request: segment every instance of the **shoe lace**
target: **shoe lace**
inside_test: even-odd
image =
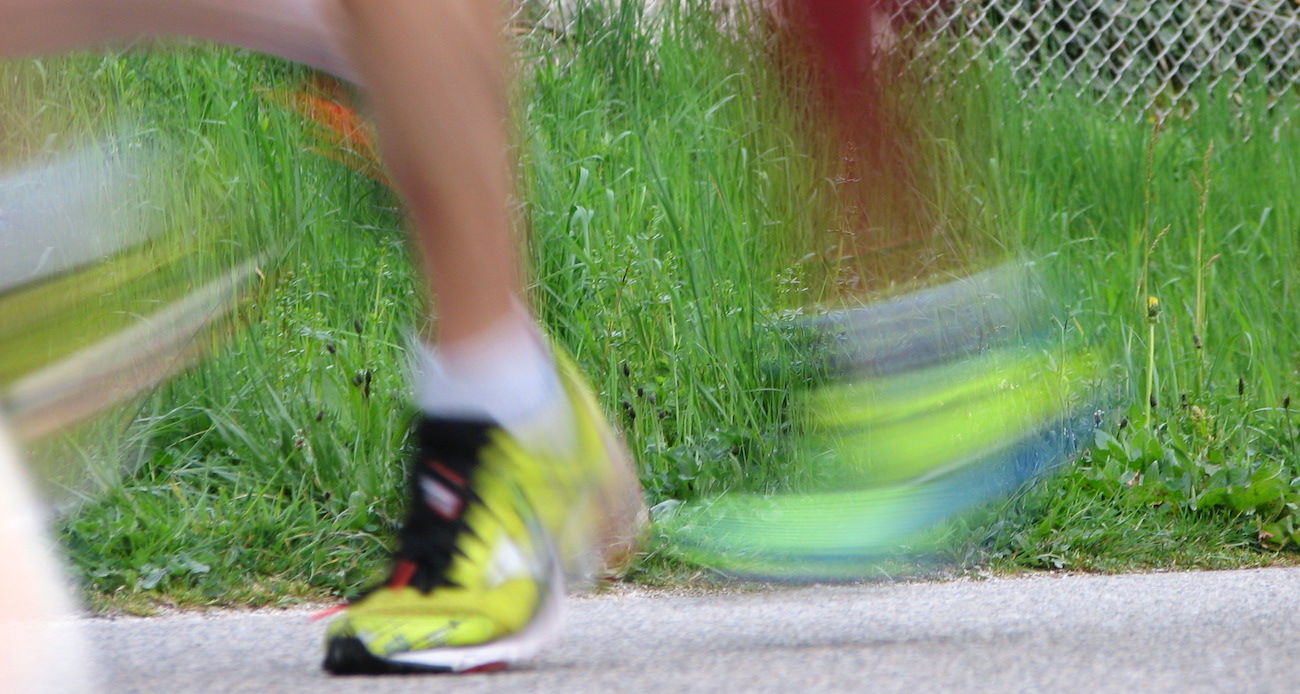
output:
[[[424,417],[415,425],[416,451],[409,470],[410,503],[405,521],[399,533],[399,547],[395,553],[393,569],[387,581],[379,586],[397,589],[409,586],[426,593],[439,586],[457,585],[446,575],[458,553],[457,543],[462,534],[475,532],[465,521],[465,513],[470,506],[482,502],[474,490],[473,480],[481,462],[480,452],[488,441],[488,433],[495,425],[484,421],[454,420]]]

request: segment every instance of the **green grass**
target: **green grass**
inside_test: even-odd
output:
[[[1294,546],[1299,468],[1289,397],[1296,390],[1300,324],[1295,313],[1298,230],[1292,187],[1297,183],[1300,134],[1288,120],[1286,106],[1270,113],[1261,100],[1238,109],[1223,95],[1199,94],[1200,110],[1189,120],[1172,119],[1157,131],[1151,122],[1110,122],[1097,118],[1086,104],[1031,96],[1023,108],[1009,109],[1005,138],[995,138],[1002,193],[998,227],[1056,274],[1073,278],[1076,298],[1067,323],[1102,350],[1112,386],[1096,441],[1077,466],[1048,483],[1051,501],[1030,500],[1040,548],[1010,553],[1034,564],[1040,556],[1059,555],[1049,563],[1085,567],[1138,566],[1161,566],[1194,545],[1208,558],[1216,547]],[[1061,535],[1096,539],[1050,549]],[[1154,321],[1148,316],[1148,297],[1156,297],[1161,308]],[[1193,557],[1180,563],[1201,566]]]
[[[652,502],[710,495],[728,489],[781,490],[799,475],[786,408],[813,368],[781,325],[784,318],[863,286],[872,297],[997,256],[1031,258],[1062,286],[1061,334],[1093,345],[1107,375],[1099,443],[1063,472],[945,527],[939,562],[958,571],[974,567],[1103,570],[1251,565],[1290,560],[1260,547],[1261,527],[1283,545],[1295,524],[1296,437],[1284,398],[1296,391],[1300,320],[1296,313],[1298,132],[1261,104],[1246,103],[1242,120],[1208,94],[1191,121],[1171,120],[1154,140],[1150,123],[1113,120],[1105,108],[1035,93],[1020,102],[1008,80],[995,74],[955,91],[918,121],[918,149],[926,153],[926,218],[943,221],[943,240],[922,258],[841,257],[828,173],[797,132],[800,110],[765,67],[771,59],[749,39],[720,33],[697,13],[650,30],[630,5],[609,15],[586,9],[569,34],[525,37],[519,103],[520,217],[530,231],[534,302],[555,339],[577,356],[612,417],[625,428]],[[41,455],[98,470],[129,469],[66,514],[59,527],[77,573],[96,604],[134,609],[169,600],[185,604],[278,603],[352,592],[379,572],[399,514],[407,397],[402,353],[407,331],[421,322],[422,295],[410,269],[395,198],[383,187],[303,148],[309,137],[295,116],[257,95],[261,89],[297,86],[306,73],[272,60],[224,49],[171,48],[156,54],[77,58],[7,66],[4,79],[26,95],[5,114],[28,125],[6,131],[5,156],[30,159],[47,133],[124,132],[142,141],[161,137],[189,155],[174,220],[206,219],[238,256],[269,246],[276,251],[221,347],[191,372],[65,440],[44,441]],[[642,580],[682,580],[693,573],[660,547],[641,567]],[[1148,294],[1163,306],[1153,334],[1145,313]],[[1197,190],[1210,144],[1207,196]],[[1156,408],[1145,407],[1147,375],[1152,375]]]

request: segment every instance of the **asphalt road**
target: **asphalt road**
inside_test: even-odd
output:
[[[929,583],[879,583],[851,586],[784,588],[735,594],[677,595],[628,590],[572,600],[565,638],[533,662],[509,672],[466,676],[330,677],[319,670],[321,623],[310,621],[305,611],[182,615],[153,618],[89,619],[81,621],[98,663],[97,676],[104,692],[359,692],[656,692],[1032,692],[1300,692],[1300,568],[1244,571],[1113,576],[1056,576]]]

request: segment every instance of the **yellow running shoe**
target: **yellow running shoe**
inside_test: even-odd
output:
[[[647,518],[635,472],[596,404],[566,361],[560,367],[576,433],[575,454],[561,459],[527,450],[506,431],[490,422],[424,418],[416,424],[417,454],[410,471],[411,504],[389,579],[348,607],[327,629],[324,668],[335,674],[483,671],[502,668],[531,657],[555,636],[561,623],[566,584],[587,579],[615,563],[626,563],[634,554]]]

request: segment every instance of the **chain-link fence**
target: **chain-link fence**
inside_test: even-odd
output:
[[[1235,92],[1265,90],[1276,98],[1293,92],[1300,79],[1300,0],[968,0],[902,0],[889,22],[895,34],[920,55],[966,61],[972,47],[995,60],[1004,61],[1029,89],[1043,84],[1064,85],[1081,96],[1088,94],[1128,111],[1171,104],[1190,89],[1229,86]]]

